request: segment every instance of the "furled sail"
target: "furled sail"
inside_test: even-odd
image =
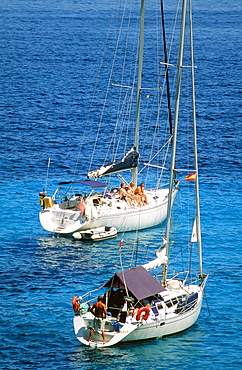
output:
[[[124,171],[130,169],[132,169],[138,166],[138,161],[139,155],[133,148],[120,160],[118,160],[101,167],[99,169],[92,171],[88,173],[88,178],[94,178],[96,179],[103,176],[114,173]]]
[[[153,269],[160,266],[162,264],[166,264],[168,259],[166,255],[166,247],[160,251],[156,253],[157,257],[156,259],[151,261],[146,264],[143,265],[143,267],[147,270]]]

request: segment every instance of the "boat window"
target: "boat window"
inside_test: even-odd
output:
[[[172,306],[172,302],[169,300],[170,301],[166,301],[165,303],[168,308],[170,308]]]
[[[177,298],[173,298],[172,301],[173,306],[174,305],[178,303],[178,299]]]
[[[170,300],[165,301],[166,306],[169,308],[175,305],[181,301],[183,300],[181,299],[185,296],[178,296],[180,297],[175,297]]]
[[[162,303],[159,303],[156,305],[158,310],[163,308]]]

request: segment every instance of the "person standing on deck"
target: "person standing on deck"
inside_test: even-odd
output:
[[[95,302],[91,308],[90,306],[90,312],[95,316],[93,328],[90,328],[90,332],[89,336],[88,341],[91,341],[92,336],[94,332],[94,330],[97,331],[100,327],[102,334],[103,342],[106,343],[105,338],[105,331],[104,333],[105,325],[105,320],[108,313],[107,312],[106,306],[102,301],[102,296],[100,296],[99,295],[98,300],[96,303]]]

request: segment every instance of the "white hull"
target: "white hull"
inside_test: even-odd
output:
[[[125,338],[124,338],[123,342],[136,341],[145,340],[164,337],[165,336],[172,335],[183,331],[189,328],[196,322],[200,312],[201,308],[202,301],[201,299],[199,303],[192,311],[188,311],[188,312],[181,315],[176,315],[176,317],[170,318],[161,321],[162,326],[160,326],[155,323],[143,325],[139,327]]]
[[[183,287],[185,289],[172,289],[168,292],[171,298],[177,297],[184,293],[187,294],[188,290],[192,293],[198,293],[197,299],[192,303],[192,307],[188,308],[183,311],[177,312],[177,304],[168,310],[164,303],[157,316],[150,308],[150,315],[146,321],[142,319],[137,322],[135,318],[131,314],[127,316],[126,321],[121,327],[119,332],[115,332],[112,326],[112,322],[114,322],[116,318],[110,318],[106,319],[105,328],[105,334],[107,343],[103,343],[102,340],[101,332],[94,332],[92,339],[89,343],[88,339],[90,330],[88,328],[93,319],[93,315],[89,312],[82,315],[74,315],[74,328],[77,339],[82,343],[88,346],[100,348],[105,347],[112,346],[120,343],[149,340],[171,335],[181,332],[191,327],[196,321],[199,315],[202,306],[203,290],[206,280],[202,286],[195,285]],[[166,300],[168,299],[168,295],[166,291]]]
[[[129,204],[125,201],[114,197],[110,199],[99,196],[88,197],[83,203],[85,212],[78,210],[78,198],[62,204],[55,204],[48,208],[42,209],[39,214],[40,222],[43,228],[47,231],[68,236],[76,232],[97,228],[104,226],[116,228],[118,232],[122,232],[138,230],[149,228],[157,225],[161,223],[165,220],[167,212],[167,207],[168,189],[149,191],[146,192],[148,198],[149,204],[141,207]],[[178,189],[174,189],[173,194],[173,201],[177,191]],[[73,207],[69,206],[70,202]]]

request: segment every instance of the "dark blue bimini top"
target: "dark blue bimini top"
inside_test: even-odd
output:
[[[110,287],[122,289],[127,289],[139,300],[150,297],[159,293],[166,290],[143,266],[138,266],[115,274],[103,287]]]
[[[60,182],[59,181],[58,185],[63,185],[75,183],[79,183],[80,184],[89,186],[93,188],[94,189],[99,188],[103,188],[107,187],[107,184],[103,182],[92,180],[74,180],[76,181]]]

